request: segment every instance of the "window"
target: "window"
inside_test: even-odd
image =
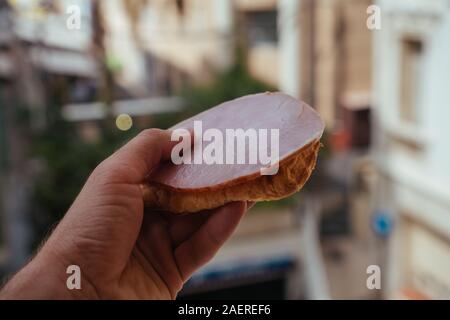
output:
[[[278,42],[277,25],[277,10],[266,10],[264,11],[250,11],[245,14],[246,19],[246,33],[248,45],[252,47],[256,46],[260,44],[275,44]]]
[[[401,54],[401,61],[400,106],[400,119],[407,122],[416,123],[418,118],[418,110],[419,92],[421,87],[420,82],[422,78],[421,71],[423,51],[423,45],[421,41],[416,39],[406,39],[402,41]]]

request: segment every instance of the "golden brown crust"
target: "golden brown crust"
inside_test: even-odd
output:
[[[303,186],[310,176],[315,166],[320,145],[320,141],[316,140],[280,162],[279,170],[277,174],[273,176],[263,176],[259,174],[245,177],[235,181],[230,181],[227,185],[217,186],[213,189],[204,189],[176,190],[164,185],[151,183],[142,186],[145,205],[148,207],[175,213],[192,213],[207,209],[216,208],[230,202],[237,201],[266,201],[282,199],[300,190]]]

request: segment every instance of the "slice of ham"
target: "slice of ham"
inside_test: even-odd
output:
[[[321,139],[324,129],[324,124],[317,113],[308,105],[282,93],[261,93],[240,98],[227,102],[206,111],[180,123],[170,129],[176,129],[180,128],[193,130],[195,120],[202,120],[203,132],[210,128],[219,129],[225,138],[225,129],[268,129],[268,134],[270,138],[270,129],[279,129],[279,158],[280,162],[297,152],[306,146]],[[149,176],[149,183],[160,185],[173,190],[182,191],[191,191],[212,190],[236,184],[253,179],[260,174],[260,170],[266,166],[258,161],[258,164],[187,164],[175,165],[170,162],[164,164]],[[211,142],[203,142],[204,148]]]

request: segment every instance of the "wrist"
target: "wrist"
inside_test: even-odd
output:
[[[70,275],[66,273],[67,267],[64,261],[42,251],[11,279],[0,292],[0,299],[29,300],[33,299],[44,300],[60,300],[83,299],[94,299],[98,298],[93,287],[86,283],[82,283],[81,289],[68,289],[67,280]]]

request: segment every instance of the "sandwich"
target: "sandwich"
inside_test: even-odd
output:
[[[242,97],[219,105],[182,122],[171,128],[172,132],[180,132],[191,134],[192,141],[179,141],[185,148],[177,148],[182,151],[172,155],[172,161],[163,164],[149,175],[148,179],[142,186],[145,205],[149,208],[177,213],[191,213],[216,208],[233,201],[250,201],[254,202],[279,200],[298,192],[305,184],[314,170],[321,144],[320,140],[324,130],[324,124],[317,112],[305,103],[285,94],[266,92]],[[186,149],[186,145],[192,147],[192,151]]]

